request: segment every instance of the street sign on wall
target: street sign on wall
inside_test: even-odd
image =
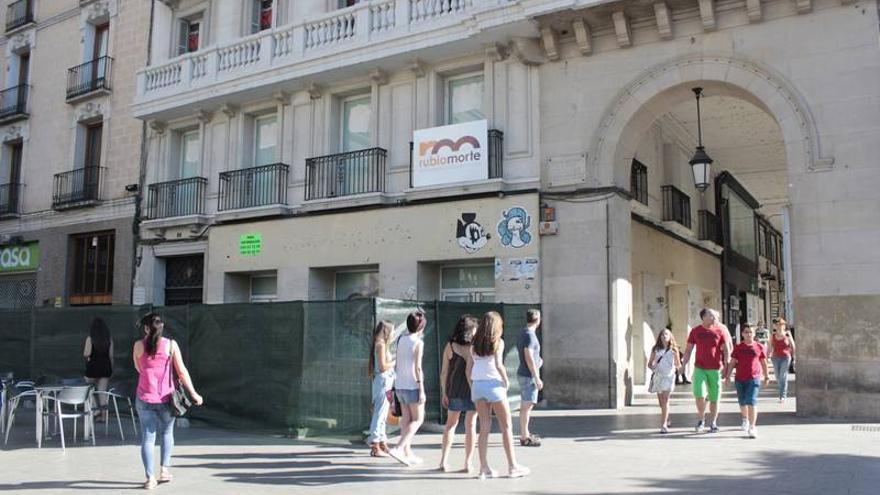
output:
[[[37,242],[20,245],[8,245],[0,247],[0,273],[16,272],[23,271],[33,271],[37,269],[39,265],[39,247]]]
[[[413,132],[412,181],[414,187],[419,187],[488,179],[488,125],[486,120],[469,122],[419,130]]]

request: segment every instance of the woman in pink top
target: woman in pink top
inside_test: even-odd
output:
[[[141,455],[147,479],[143,488],[154,489],[158,482],[170,482],[172,477],[169,471],[172,450],[174,442],[173,433],[174,419],[169,408],[173,387],[172,363],[180,380],[196,405],[202,405],[203,399],[195,390],[181,356],[180,350],[176,342],[163,336],[164,324],[160,316],[154,313],[149,313],[141,319],[140,324],[145,334],[144,339],[136,342],[133,349],[133,358],[135,367],[139,375],[136,406],[141,423],[142,434]],[[161,454],[161,470],[158,479],[154,476],[154,461],[153,456],[157,431],[161,432],[162,437]]]

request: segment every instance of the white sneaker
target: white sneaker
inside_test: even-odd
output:
[[[417,456],[413,455],[412,455],[407,458],[407,461],[408,459],[410,465],[419,465],[424,463],[423,459]]]
[[[662,425],[664,426],[661,426],[660,433],[663,434],[667,434],[669,430],[668,429],[666,425]]]
[[[757,432],[755,427],[751,427],[750,429],[749,427],[748,434],[749,438],[756,439],[758,438]]]
[[[388,453],[392,458],[403,464],[407,466],[411,466],[410,461],[403,450],[396,447],[389,450]]]
[[[702,432],[705,426],[705,421],[703,420],[699,420],[696,425],[694,429],[696,430],[694,431],[698,433]]]
[[[743,432],[745,432],[749,431],[750,427],[750,424],[748,419],[744,418],[742,420],[741,428]]]
[[[509,471],[509,478],[518,478],[528,476],[530,473],[530,468],[520,465],[518,465]]]
[[[497,471],[494,470],[490,468],[488,471],[485,471],[481,470],[479,474],[479,478],[480,480],[484,480],[492,478],[497,478],[498,476]]]

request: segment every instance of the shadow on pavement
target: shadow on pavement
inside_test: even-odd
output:
[[[86,480],[77,480],[73,481],[57,481],[35,482],[26,482],[14,484],[0,484],[0,491],[9,491],[32,490],[42,489],[55,490],[65,489],[84,490],[113,490],[142,488],[144,483],[135,482]]]

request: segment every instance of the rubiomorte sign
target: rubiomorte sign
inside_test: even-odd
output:
[[[475,121],[414,131],[412,156],[413,170],[413,186],[417,187],[488,179],[488,126],[486,120]]]
[[[39,248],[37,242],[21,245],[10,245],[0,246],[0,273],[36,270],[39,264]]]

